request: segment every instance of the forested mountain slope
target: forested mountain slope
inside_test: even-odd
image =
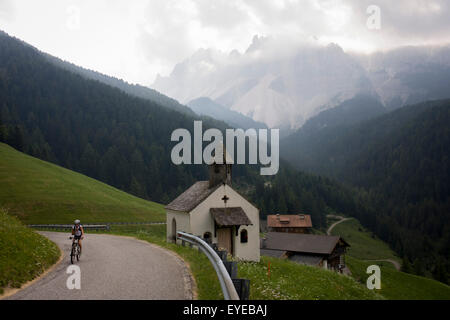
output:
[[[301,128],[291,135],[282,140],[280,149],[282,157],[289,161],[295,167],[301,169],[322,174],[332,175],[337,169],[341,165],[345,164],[349,157],[346,153],[358,152],[358,149],[352,148],[345,148],[339,139],[353,126],[359,123],[379,116],[387,112],[386,110],[376,97],[365,95],[359,95],[346,101],[334,108],[326,110],[307,121]]]
[[[102,74],[93,70],[86,69],[47,54],[44,54],[48,59],[51,62],[60,67],[89,79],[96,80],[100,82],[122,90],[123,91],[131,95],[152,101],[162,106],[191,116],[195,116],[191,109],[181,104],[174,99],[168,97],[153,89],[137,84],[130,84],[123,80]]]
[[[193,132],[193,123],[197,118],[184,113],[177,112],[152,101],[132,96],[118,89],[84,77],[57,66],[34,48],[4,34],[0,34],[0,140],[28,154],[78,172],[145,199],[161,203],[167,203],[196,181],[208,179],[206,165],[193,165],[175,166],[170,159],[172,146],[176,145],[169,140],[174,129],[185,128]],[[354,208],[353,200],[348,191],[335,182],[310,175],[298,173],[282,162],[279,176],[267,179],[260,176],[258,168],[241,165],[233,166],[233,185],[246,195],[261,208],[262,216],[275,212],[299,213],[306,212],[311,214],[316,227],[325,226],[325,214],[331,210],[342,211],[346,208]],[[203,122],[203,130],[213,127],[223,130],[227,124],[209,119]],[[335,196],[340,193],[346,193],[345,201]]]
[[[232,127],[246,130],[251,128],[252,129],[267,129],[267,126],[263,123],[254,121],[253,119],[233,110],[230,110],[206,97],[195,99],[188,103],[188,107],[190,108],[199,115],[203,115],[211,117],[220,120],[224,121],[232,126]]]
[[[449,283],[450,228],[450,179],[449,163],[450,149],[450,100],[441,100],[405,107],[373,119],[358,124],[337,126],[317,131],[306,140],[298,139],[299,145],[292,144],[291,148],[301,153],[307,151],[307,157],[290,158],[299,168],[334,177],[349,185],[360,188],[367,206],[367,213],[359,212],[357,216],[363,223],[391,245],[398,253],[412,262],[416,260],[423,273],[433,273],[439,280]]]

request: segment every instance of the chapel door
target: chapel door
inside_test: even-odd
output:
[[[228,254],[233,254],[232,247],[232,229],[230,228],[222,228],[217,230],[218,238],[218,247],[227,250]]]

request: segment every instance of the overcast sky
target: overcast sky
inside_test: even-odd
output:
[[[79,65],[136,83],[150,85],[157,74],[168,75],[176,63],[188,57],[200,48],[214,48],[227,52],[236,49],[242,52],[249,46],[254,35],[288,37],[294,42],[313,41],[320,45],[335,42],[347,51],[371,52],[406,45],[443,44],[450,43],[450,1],[446,0],[230,0],[15,0],[0,0],[0,29],[26,41],[44,51]],[[377,5],[381,11],[381,30],[374,30],[367,27],[368,14],[366,9],[371,5]]]

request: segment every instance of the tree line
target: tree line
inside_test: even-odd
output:
[[[206,165],[175,166],[171,161],[170,155],[173,144],[170,140],[171,134],[177,128],[192,128],[194,121],[200,118],[164,106],[160,100],[154,101],[134,96],[95,80],[91,80],[58,66],[35,49],[10,37],[0,35],[0,113],[5,133],[3,141],[28,154],[84,174],[142,198],[166,204],[184,191],[196,181],[208,179]],[[260,207],[262,216],[276,212],[293,214],[301,212],[311,214],[316,228],[325,228],[325,214],[331,210],[343,211],[335,197],[339,192],[338,184],[315,176],[298,173],[284,162],[280,174],[273,178],[264,178],[259,175],[259,167],[242,165],[233,167],[233,185]],[[201,118],[205,129],[212,128],[225,129],[228,125],[208,118]]]
[[[450,138],[448,126],[450,122],[450,100],[426,102],[402,108],[366,121],[352,124],[331,125],[330,118],[327,126],[308,127],[309,131],[290,138],[292,150],[309,150],[304,154],[300,154],[293,160],[298,168],[308,169],[312,172],[332,177],[352,188],[363,206],[355,215],[362,223],[390,245],[405,261],[406,271],[431,277],[449,284],[450,264],[450,182],[449,178]]]

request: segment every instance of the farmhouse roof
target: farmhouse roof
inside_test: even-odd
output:
[[[314,266],[316,266],[320,264],[324,257],[320,255],[309,254],[295,253],[289,257],[289,260],[302,264]]]
[[[266,234],[265,239],[262,243],[262,249],[276,250],[280,250],[292,252],[296,252],[327,255],[332,253],[337,244],[342,241],[345,246],[349,246],[340,236],[329,236],[305,234],[275,232],[270,232]]]
[[[169,204],[164,208],[171,210],[185,212],[190,212],[221,186],[220,184],[212,188],[209,188],[209,181],[198,181]]]
[[[222,226],[232,226],[249,225],[253,225],[251,221],[241,207],[231,207],[229,208],[210,208],[210,212],[214,219],[217,225]]]
[[[271,215],[267,216],[267,226],[272,228],[287,227],[295,227],[312,228],[311,215],[298,214],[300,215]]]
[[[261,249],[260,252],[261,255],[264,256],[270,257],[281,258],[287,254],[287,252],[282,250],[277,250]]]

